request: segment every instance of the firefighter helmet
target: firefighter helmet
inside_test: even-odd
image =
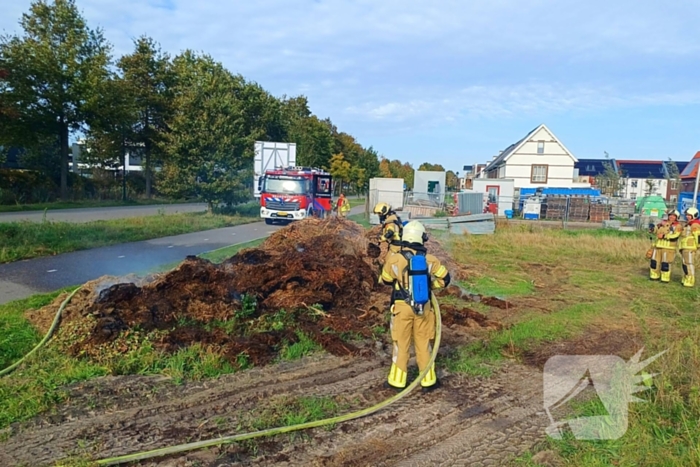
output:
[[[427,240],[427,236],[424,225],[416,220],[408,222],[403,229],[403,234],[402,238],[404,242],[409,243],[413,243],[422,244]]]
[[[379,215],[382,216],[386,216],[389,212],[391,210],[391,206],[389,204],[382,202],[376,204],[373,210],[374,213]]]
[[[697,208],[693,207],[689,207],[691,208],[686,209],[685,213],[686,215],[690,215],[692,218],[693,219],[697,219],[700,217],[700,213]]]
[[[668,217],[672,216],[672,215],[676,217],[676,219],[677,221],[680,217],[680,213],[675,209],[669,209],[667,212]]]

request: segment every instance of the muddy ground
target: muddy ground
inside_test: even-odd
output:
[[[98,378],[70,386],[68,400],[53,411],[0,432],[0,466],[47,466],[73,456],[98,459],[239,433],[251,418],[302,396],[328,396],[340,404],[344,413],[369,407],[395,394],[382,386],[392,359],[385,312],[388,304],[388,288],[376,284],[376,274],[387,249],[376,241],[376,228],[366,233],[358,224],[337,219],[304,221],[277,232],[259,248],[244,251],[218,266],[193,257],[171,272],[135,283],[108,277],[87,285],[68,306],[56,343],[79,358],[97,359],[109,344],[137,328],[158,333],[157,349],[170,353],[195,342],[212,347],[234,363],[245,352],[256,367],[215,379],[178,385],[164,377],[124,376]],[[560,348],[539,348],[522,357],[527,365],[507,364],[489,378],[466,377],[437,368],[443,387],[426,395],[417,390],[393,405],[373,415],[334,426],[143,461],[131,465],[152,466],[200,466],[265,465],[296,466],[366,466],[415,465],[473,466],[504,465],[542,439],[549,421],[542,409],[542,364],[551,352],[577,348],[585,343],[571,342]],[[443,307],[442,357],[459,345],[487,336],[488,330],[504,328],[508,316],[535,302],[531,298],[513,304],[493,297],[480,297],[453,286],[438,294],[446,302]],[[306,333],[326,351],[294,362],[272,363],[282,343],[296,340],[296,330]],[[537,286],[555,287],[562,274],[545,265],[532,265]],[[432,239],[430,247],[458,279],[466,279],[471,271],[452,263],[444,248]],[[50,323],[62,297],[50,306],[27,315],[43,331]],[[289,311],[294,324],[273,330],[261,325],[282,308]],[[204,324],[234,321],[225,331]],[[476,302],[489,308],[486,314],[475,311],[469,304]],[[353,340],[339,338],[342,332],[352,332]],[[408,377],[416,377],[414,365]],[[377,336],[376,326],[386,331]],[[637,343],[632,335],[629,348]]]

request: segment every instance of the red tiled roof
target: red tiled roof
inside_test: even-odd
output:
[[[691,160],[680,175],[680,179],[695,179],[697,175],[698,166],[700,165],[700,151],[698,151]]]

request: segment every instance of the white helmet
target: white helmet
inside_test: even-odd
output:
[[[402,240],[407,243],[414,243],[423,244],[427,239],[427,235],[425,231],[425,227],[418,220],[414,220],[409,222],[403,227],[403,231]]]

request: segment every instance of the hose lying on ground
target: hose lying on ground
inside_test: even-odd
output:
[[[18,361],[6,368],[0,371],[0,377],[8,374],[19,366],[39,349],[44,346],[58,326],[62,313],[69,302],[81,287],[78,287],[62,302],[58,310],[51,326],[44,338],[28,353]]]
[[[199,449],[233,443],[240,441],[286,433],[304,429],[315,428],[327,425],[344,422],[370,415],[400,400],[411,392],[427,374],[435,361],[439,348],[441,337],[441,318],[439,305],[435,297],[431,292],[431,302],[435,311],[436,323],[436,333],[430,360],[427,366],[415,380],[399,393],[371,407],[355,412],[326,419],[299,424],[228,436],[207,440],[167,447],[104,459],[95,462],[100,465],[113,465],[169,455]]]
[[[344,422],[370,415],[383,409],[400,400],[411,392],[427,374],[434,363],[438,353],[441,337],[441,318],[439,304],[431,292],[431,302],[435,311],[436,325],[436,333],[430,360],[427,366],[412,383],[399,393],[371,407],[351,413],[326,419],[299,424],[234,435],[196,442],[178,445],[109,458],[102,459],[96,462],[99,465],[114,465],[168,455],[247,440],[262,437],[269,436]],[[50,338],[57,327],[63,311],[69,302],[81,287],[78,287],[62,302],[51,326],[45,337],[27,354],[14,364],[0,371],[0,376],[10,373],[45,344]]]

